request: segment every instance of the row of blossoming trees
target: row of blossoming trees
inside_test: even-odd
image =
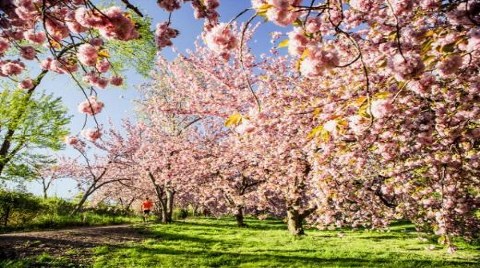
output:
[[[207,47],[198,46],[194,51],[169,63],[160,57],[153,83],[143,88],[144,98],[140,102],[138,123],[126,123],[123,130],[109,130],[102,136],[101,128],[85,129],[81,134],[93,143],[88,145],[77,137],[69,137],[68,142],[84,155],[86,174],[71,176],[85,179],[89,195],[134,197],[148,190],[157,197],[164,221],[170,221],[173,205],[200,204],[217,213],[233,212],[241,226],[244,212],[287,215],[290,232],[303,234],[302,222],[305,218],[319,225],[384,227],[395,219],[407,219],[444,237],[448,245],[452,236],[474,237],[478,235],[480,195],[479,165],[480,111],[479,103],[480,3],[475,1],[352,0],[348,1],[252,0],[251,19],[238,28],[232,23],[219,23],[218,1],[199,1],[159,0],[159,6],[171,13],[185,2],[191,2],[197,18],[205,18],[204,37]],[[15,48],[23,59],[1,59],[1,75],[17,81],[30,94],[48,71],[70,75],[84,91],[87,98],[79,107],[80,112],[93,117],[104,108],[95,89],[123,83],[120,75],[105,76],[111,69],[107,44],[112,40],[130,41],[139,38],[134,16],[144,16],[139,9],[124,0],[129,14],[116,7],[100,10],[90,0],[52,1],[19,0],[0,2],[1,24],[0,54]],[[279,49],[273,48],[270,55],[253,55],[246,44],[256,30],[249,26],[255,17],[261,17],[280,26],[294,26],[292,31],[273,33],[273,41]],[[155,41],[158,48],[172,45],[171,39],[179,34],[169,22],[157,24]],[[24,60],[41,61],[43,70],[35,80],[23,76]],[[52,56],[40,59],[35,46],[44,44]],[[91,161],[88,146],[100,149],[104,152]],[[288,55],[279,50],[288,47]],[[81,73],[85,83],[78,80]]]

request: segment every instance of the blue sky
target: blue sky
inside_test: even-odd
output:
[[[139,97],[135,87],[149,80],[133,71],[127,71],[125,75],[127,84],[125,89],[110,87],[104,90],[98,90],[99,97],[105,104],[104,110],[97,117],[98,123],[108,125],[109,118],[118,126],[123,118],[134,118],[133,101]],[[68,76],[49,73],[42,82],[40,89],[63,99],[64,104],[68,107],[72,120],[70,125],[71,133],[75,135],[81,131],[85,117],[77,112],[77,105],[85,99],[80,90]],[[179,10],[174,12],[172,16],[172,26],[180,31],[180,35],[172,41],[180,53],[193,48],[193,43],[200,34],[202,29],[203,21],[198,21],[193,18],[193,10],[188,2]],[[267,53],[271,47],[269,33],[280,29],[271,23],[262,23],[256,34],[249,44],[255,54]],[[250,0],[223,0],[219,10],[221,22],[228,22],[243,10],[250,7]],[[158,23],[168,19],[168,14],[157,6],[156,1],[130,0],[132,4],[141,7],[141,11],[153,19],[153,27]],[[50,194],[67,198],[72,196],[76,191],[74,182],[64,178],[53,185]],[[37,194],[41,193],[40,184],[32,183],[27,185],[27,189]],[[171,48],[165,48],[162,54],[169,59],[173,59],[176,55]],[[238,21],[244,21],[254,14],[254,11],[250,11],[241,17]],[[74,150],[68,148],[58,154],[76,155]],[[94,127],[94,122],[90,119],[86,127]],[[263,21],[259,18],[255,22]],[[36,70],[32,70],[34,75]]]

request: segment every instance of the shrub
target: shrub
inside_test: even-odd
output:
[[[0,217],[1,223],[5,228],[10,224],[15,225],[22,225],[31,220],[42,211],[42,205],[40,201],[40,198],[36,197],[29,193],[0,190]]]
[[[28,193],[0,190],[0,230],[6,231],[11,230],[46,228],[56,228],[74,226],[104,225],[128,222],[133,222],[140,219],[133,216],[131,211],[125,210],[119,207],[106,204],[101,204],[95,207],[89,208],[80,213],[73,215],[71,214],[75,207],[76,203],[58,198],[50,198],[44,199]]]
[[[172,214],[173,220],[181,220],[186,219],[189,215],[189,213],[187,209],[181,208],[178,208],[174,209]]]

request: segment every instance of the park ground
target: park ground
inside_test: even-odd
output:
[[[247,220],[248,228],[237,228],[233,219],[195,218],[164,225],[150,223],[142,224],[106,226],[35,232],[13,233],[0,235],[0,266],[7,267],[194,267],[480,267],[480,245],[457,241],[458,251],[454,254],[447,253],[445,249],[437,244],[434,236],[416,232],[412,225],[399,223],[384,231],[360,230],[307,230],[307,236],[296,238],[289,235],[283,222],[278,220]]]

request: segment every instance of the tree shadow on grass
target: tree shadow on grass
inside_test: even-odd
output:
[[[359,236],[355,238],[366,240],[376,241],[389,240],[408,239],[416,238],[417,236],[413,235],[384,235],[374,236],[376,235],[368,236]]]
[[[174,223],[180,225],[191,226],[198,229],[198,228],[203,227],[209,229],[213,228],[226,229],[237,229],[241,230],[246,229],[238,227],[233,219],[218,219],[212,218],[214,219],[209,219],[208,223],[199,221],[179,221]],[[256,220],[246,219],[245,222],[247,225],[246,230],[287,230],[287,227],[285,223],[281,221],[273,221],[263,222]]]
[[[156,231],[151,234],[152,235],[147,235],[151,238],[162,241],[181,241],[199,243],[207,245],[210,244],[221,243],[225,243],[225,241],[208,238],[208,239],[200,237],[201,236],[193,236],[175,233],[169,232]]]
[[[294,253],[302,253],[302,251],[283,250],[269,251],[260,251],[256,254],[251,253],[235,252],[213,250],[202,248],[186,250],[173,249],[168,247],[155,248],[144,246],[134,246],[136,254],[145,255],[143,256],[163,255],[167,255],[171,262],[176,263],[180,266],[191,265],[218,267],[222,266],[229,267],[241,265],[248,265],[254,267],[322,267],[326,266],[347,267],[431,267],[442,265],[468,267],[478,267],[476,262],[470,261],[450,261],[432,262],[427,260],[415,259],[406,260],[379,258],[375,258],[365,259],[349,257],[338,257],[334,256],[330,257],[299,256]],[[186,260],[190,263],[181,263]],[[127,247],[124,249],[133,249]]]

